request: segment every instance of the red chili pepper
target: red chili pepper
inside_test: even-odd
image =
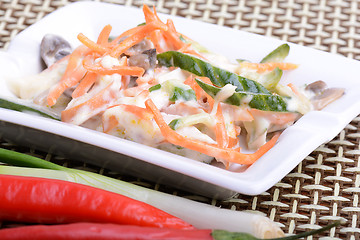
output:
[[[186,229],[194,229],[191,225],[180,219],[150,205],[127,197],[122,195],[96,188],[80,184],[58,180],[41,178],[6,175],[0,175],[0,219],[5,220],[47,224],[56,223],[87,222],[97,222],[122,224],[165,228]]]
[[[73,224],[57,225],[51,225],[47,226],[43,225],[36,225],[12,228],[4,229],[0,230],[0,239],[5,240],[65,240],[87,240],[91,239],[96,240],[131,240],[135,239],[140,240],[154,240],[152,239],[161,240],[165,239],[168,240],[212,240],[211,234],[212,230],[196,230],[198,229],[188,230],[173,229],[133,226],[126,225],[108,224],[84,223],[71,223]]]

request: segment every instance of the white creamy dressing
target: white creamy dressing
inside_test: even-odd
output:
[[[187,138],[200,141],[211,144],[216,144],[216,141],[215,141],[207,135],[199,131],[196,127],[192,126],[187,126],[189,127],[184,127],[177,130],[176,132]]]
[[[142,119],[130,112],[124,110],[123,104],[132,105],[144,108],[146,99],[150,98],[161,112],[162,116],[168,125],[174,119],[184,118],[183,125],[176,129],[177,133],[187,138],[210,144],[216,144],[214,133],[212,129],[216,122],[215,116],[219,105],[221,104],[227,134],[232,138],[238,137],[237,127],[244,126],[247,132],[248,142],[248,148],[256,150],[266,142],[266,136],[269,130],[275,127],[264,117],[260,116],[253,120],[251,115],[248,119],[236,120],[244,109],[230,105],[221,103],[235,93],[237,87],[230,84],[225,85],[214,98],[214,105],[210,114],[205,112],[196,100],[186,101],[180,98],[173,103],[169,99],[174,87],[178,87],[187,90],[192,88],[184,83],[190,74],[178,68],[172,70],[164,67],[155,70],[148,70],[142,80],[146,82],[155,79],[157,84],[161,84],[161,88],[150,92],[148,96],[140,94],[136,96],[138,90],[134,88],[134,97],[127,97],[121,88],[124,80],[120,74],[105,75],[99,78],[89,92],[80,97],[72,99],[67,106],[67,109],[80,105],[89,100],[105,88],[110,86],[102,95],[105,106],[95,110],[86,105],[82,106],[77,113],[69,122],[75,124],[102,131],[111,125],[111,129],[106,133],[122,138],[175,153],[182,156],[205,162],[209,162],[214,158],[207,155],[166,142],[159,128],[154,119]],[[14,93],[21,98],[28,99],[33,99],[56,84],[61,78],[66,69],[67,61],[62,61],[49,71],[45,71],[35,76],[13,80],[8,85]],[[225,57],[204,50],[203,55],[210,63],[220,68],[257,80],[260,76],[255,70],[244,72],[239,68],[239,64],[233,64]],[[289,87],[278,85],[276,90],[279,94],[292,97],[287,102],[287,110],[305,113],[310,110],[308,104],[293,93]],[[122,65],[126,58],[118,59],[107,55],[94,61],[107,69]],[[242,99],[242,103],[246,106],[254,96],[248,95]],[[164,40],[160,45],[167,49],[167,45]],[[117,126],[112,126],[115,118]],[[308,97],[308,93],[303,92],[304,96]],[[224,162],[221,158],[216,161]]]
[[[140,119],[132,113],[124,111],[121,106],[116,106],[106,110],[103,115],[103,121],[105,121],[112,116],[114,116],[118,122],[118,125],[108,133],[116,136],[136,142],[149,146],[156,147],[161,143],[164,139],[159,129],[154,121],[149,120]]]
[[[158,83],[162,84],[163,83],[168,80],[174,80],[174,79],[178,81],[183,83],[189,75],[186,71],[184,71],[179,68],[175,69],[176,70],[171,71],[167,69],[162,72],[158,75],[157,76]]]
[[[218,105],[220,102],[225,100],[230,97],[234,94],[237,87],[233,85],[229,84],[226,84],[216,95],[214,99],[214,105],[212,110],[211,115],[215,115],[217,111]]]
[[[51,69],[47,69],[38,74],[25,77],[22,77],[14,79],[9,79],[7,82],[9,89],[18,97],[22,99],[33,99],[35,98],[55,85],[59,82],[63,75],[66,69],[68,61],[64,60],[52,66]]]
[[[117,74],[110,75],[106,75],[100,78],[95,84],[91,90],[80,97],[72,99],[69,103],[66,109],[68,109],[80,105],[85,102],[92,98],[105,88],[107,88],[102,95],[103,101],[107,103],[102,108],[98,108],[95,110],[90,107],[86,105],[80,107],[76,114],[73,118],[69,120],[69,123],[76,124],[74,125],[79,125],[83,123],[92,117],[95,116],[101,112],[105,111],[108,106],[118,98],[115,96],[119,94],[119,90],[121,86],[121,75]]]
[[[233,72],[235,72],[238,67],[238,64],[231,63],[229,60],[229,59],[222,55],[217,54],[210,52],[203,52],[202,55],[212,64],[220,68]]]
[[[113,68],[115,66],[119,66],[120,64],[119,60],[116,58],[109,56],[111,55],[107,55],[102,58],[101,57],[100,63],[104,68],[109,69]]]
[[[266,143],[266,136],[268,132],[268,130],[270,126],[270,122],[266,119],[262,117],[257,117],[257,118],[250,122],[244,122],[244,126],[248,134],[247,135],[248,148],[252,150],[256,150],[260,147]]]

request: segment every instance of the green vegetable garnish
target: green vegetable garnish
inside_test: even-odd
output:
[[[269,73],[263,75],[258,78],[257,81],[262,84],[265,88],[272,92],[275,92],[275,89],[279,82],[282,76],[283,72],[281,69],[277,68],[274,69],[274,70]]]
[[[149,92],[151,92],[157,90],[161,88],[161,85],[159,84],[157,84],[149,88]]]
[[[283,62],[286,57],[288,56],[290,48],[288,44],[283,44],[271,52],[260,61],[260,63],[273,62]]]
[[[47,113],[38,109],[18,103],[13,102],[2,98],[0,98],[0,107],[3,108],[17,111],[21,112],[30,113],[36,114],[44,117],[49,118],[56,120],[60,120],[61,119],[57,116],[53,114],[49,113]]]
[[[242,77],[236,74],[220,68],[214,66],[198,58],[192,57],[192,56],[175,51],[169,51],[157,55],[157,58],[160,65],[163,65],[168,67],[173,66],[178,67],[182,69],[192,73],[198,76],[208,77],[213,84],[219,87],[223,87],[227,84],[231,84],[237,87],[236,91],[241,91],[257,93],[271,94],[265,87],[255,81]]]
[[[278,95],[258,93],[247,92],[243,91],[236,91],[233,95],[223,101],[224,102],[233,105],[238,106],[242,106],[246,105],[252,108],[267,111],[283,112],[287,112],[287,104],[285,98]],[[205,83],[200,80],[196,79],[196,81],[202,89],[212,97],[215,98],[217,94],[221,91],[221,88],[216,87]]]
[[[169,99],[170,101],[175,102],[177,100],[182,99],[186,101],[192,100],[196,100],[196,96],[194,90],[190,89],[185,89],[178,87],[175,86],[173,90],[172,95]]]

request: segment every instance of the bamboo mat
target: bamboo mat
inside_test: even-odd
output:
[[[178,195],[218,206],[235,210],[247,210],[257,212],[268,216],[280,224],[285,233],[293,234],[313,229],[326,225],[330,220],[344,219],[348,222],[341,227],[332,230],[320,235],[320,239],[360,239],[360,206],[359,202],[360,188],[360,164],[359,160],[360,152],[360,117],[357,117],[330,142],[321,146],[308,156],[289,174],[269,190],[257,196],[245,196],[241,195],[228,201],[218,201],[194,195],[127,176],[125,180],[158,190]],[[360,38],[360,1],[322,0],[276,0],[272,1],[256,0],[228,0],[224,1],[214,0],[157,1],[117,0],[103,2],[141,7],[143,3],[155,6],[158,12],[185,17],[255,33],[307,46],[358,60],[360,59],[360,42],[356,41]],[[17,34],[49,13],[73,1],[61,0],[0,0],[0,48],[6,49],[9,43]],[[124,178],[106,170],[74,162],[28,148],[20,147],[0,138],[0,144],[4,147],[49,159],[62,164],[85,169],[116,177]]]

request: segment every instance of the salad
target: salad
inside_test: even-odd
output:
[[[41,55],[48,68],[36,75],[9,81],[9,87],[18,98],[30,100],[38,106],[42,106],[49,115],[58,117],[61,121],[89,128],[207,163],[214,161],[222,162],[226,167],[233,163],[249,165],[253,163],[274,146],[281,131],[290,126],[303,115],[312,110],[320,110],[343,95],[344,90],[339,88],[328,88],[324,82],[316,81],[305,86],[283,85],[280,82],[284,71],[296,71],[297,64],[284,62],[290,50],[289,44],[283,44],[267,55],[258,63],[240,59],[233,62],[218,54],[212,52],[190,38],[178,32],[170,19],[165,23],[158,16],[155,10],[144,5],[143,10],[146,22],[113,37],[110,24],[105,26],[95,41],[80,33],[77,37],[81,44],[74,49],[60,37],[46,34],[41,44]],[[254,153],[245,153],[244,149],[250,150]]]

